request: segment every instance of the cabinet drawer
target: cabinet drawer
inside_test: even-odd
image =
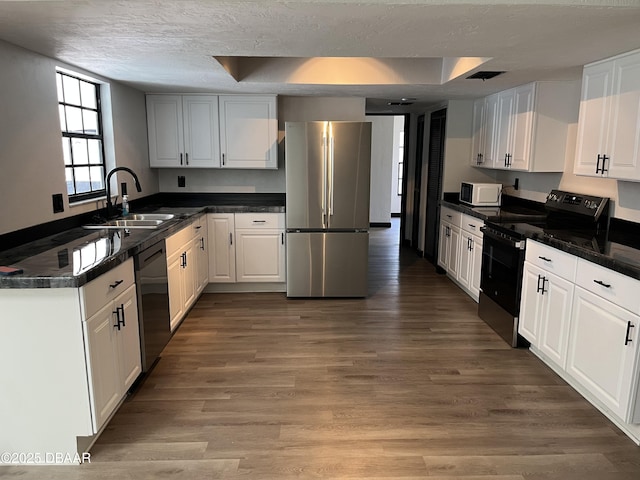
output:
[[[588,261],[583,259],[578,259],[576,278],[576,284],[593,293],[621,307],[630,311],[635,314],[640,314],[640,297],[637,292],[640,292],[640,281]]]
[[[549,272],[555,273],[557,275],[572,282],[576,279],[576,268],[578,257],[549,246],[531,240],[527,240],[526,245],[526,260],[531,263]]]
[[[108,303],[136,282],[134,278],[133,258],[130,259],[88,283],[82,287],[85,311],[85,319],[91,317]]]
[[[456,226],[460,226],[461,221],[462,213],[446,207],[440,207],[440,220],[450,223]]]
[[[482,236],[482,231],[481,233],[480,228],[484,225],[484,221],[480,219],[466,214],[461,214],[461,226],[462,230],[478,236]]]
[[[285,215],[282,213],[235,213],[235,229],[253,229],[258,228],[281,229],[285,229]]]

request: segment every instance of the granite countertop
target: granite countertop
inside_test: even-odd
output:
[[[213,205],[198,207],[166,207],[153,209],[153,213],[173,213],[175,218],[165,221],[158,229],[110,229],[90,230],[79,227],[74,228],[0,252],[0,265],[11,266],[22,269],[24,273],[8,276],[0,276],[0,288],[77,288],[89,282],[147,248],[185,227],[199,215],[205,213],[232,213],[257,212],[284,213],[284,206],[255,206],[233,205],[219,206]]]
[[[502,223],[505,222],[531,221],[541,221],[547,216],[543,211],[539,211],[529,207],[517,205],[498,207],[473,207],[454,201],[441,200],[440,205],[486,221],[490,221]]]

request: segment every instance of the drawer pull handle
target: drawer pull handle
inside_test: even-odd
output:
[[[197,230],[198,230],[202,227],[200,225],[198,226],[193,227]]]
[[[266,220],[254,220],[251,222],[256,223],[266,223]]]
[[[445,215],[449,218],[452,218],[452,215],[448,214]]]
[[[593,280],[594,282],[606,288],[610,288],[612,286],[609,284],[607,284],[600,280]]]
[[[468,226],[474,229],[476,228],[476,225],[472,224],[468,224]]]
[[[113,289],[117,288],[120,284],[122,284],[124,280],[120,279],[122,280],[118,280],[114,283],[109,285],[110,288]]]
[[[628,321],[627,326],[626,334],[625,339],[625,345],[628,345],[633,340],[629,337],[630,333],[630,329],[635,327],[636,326],[632,324],[631,321]]]
[[[539,256],[538,258],[542,259],[542,260],[547,262],[551,262],[552,260],[548,258],[543,256]]]

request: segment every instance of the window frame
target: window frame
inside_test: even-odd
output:
[[[64,162],[65,184],[67,184],[67,170],[71,170],[72,174],[74,193],[70,193],[67,185],[67,197],[70,205],[93,199],[98,199],[106,197],[106,162],[101,89],[101,83],[78,74],[61,69],[56,69],[56,85],[58,80],[62,81],[65,76],[94,86],[95,92],[95,108],[84,106],[80,97],[80,104],[66,102],[64,84],[57,88],[59,121],[61,122],[61,107],[64,107],[65,123],[67,128],[67,107],[78,108],[81,112],[88,111],[95,112],[97,119],[97,134],[84,133],[84,116],[81,115],[83,126],[83,133],[71,132],[60,123],[61,140],[68,139],[71,164]],[[100,163],[91,163],[87,154],[87,163],[75,163],[73,159],[73,152],[72,143],[74,138],[86,140],[99,140],[100,147],[99,151],[100,157]],[[100,167],[102,185],[101,189],[78,193],[76,179],[76,168],[90,168],[92,167]],[[63,98],[58,97],[61,91]],[[65,156],[63,146],[63,157]]]

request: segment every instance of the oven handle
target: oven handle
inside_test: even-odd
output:
[[[492,230],[485,226],[480,229],[483,232],[484,236],[489,238],[499,243],[501,243],[520,250],[525,250],[525,240],[520,240],[516,241],[516,240],[506,238],[496,233]]]

